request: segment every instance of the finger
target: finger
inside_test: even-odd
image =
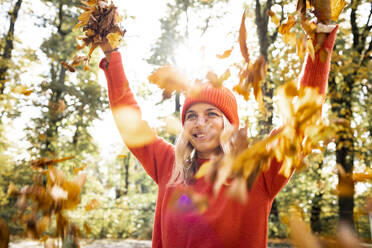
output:
[[[317,24],[316,33],[329,33],[333,31],[336,26],[337,25],[327,25],[320,23]]]

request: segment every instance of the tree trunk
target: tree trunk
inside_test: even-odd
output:
[[[1,55],[3,61],[0,65],[0,94],[1,96],[4,92],[5,87],[5,83],[7,79],[7,75],[9,68],[9,60],[11,59],[12,51],[14,47],[14,34],[15,24],[17,20],[19,11],[22,3],[22,0],[17,0],[16,4],[14,5],[13,9],[10,13],[10,22],[8,32],[6,36],[5,37],[5,46]]]
[[[352,82],[353,75],[344,77],[343,81],[338,84],[342,84],[337,87],[335,77],[329,80],[329,89],[331,97],[332,112],[337,114],[337,117],[341,119],[345,122],[336,136],[336,162],[339,167],[338,180],[338,185],[337,187],[339,195],[338,200],[340,223],[344,222],[354,227],[353,213],[354,205],[354,183],[352,179],[354,156],[354,144],[353,131],[350,125],[352,119],[351,96]]]

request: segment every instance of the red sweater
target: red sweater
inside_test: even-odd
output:
[[[275,161],[271,164],[270,169],[259,176],[249,193],[247,203],[244,205],[226,196],[227,186],[222,186],[221,190],[217,196],[213,195],[212,186],[203,179],[197,180],[195,184],[186,187],[182,186],[168,187],[167,184],[170,177],[175,159],[174,147],[159,137],[154,142],[143,147],[131,149],[131,151],[141,163],[148,174],[158,184],[158,194],[155,214],[152,247],[181,248],[185,247],[190,248],[200,247],[205,248],[228,248],[247,247],[262,248],[267,246],[268,218],[274,197],[290,179],[278,174],[281,164]],[[104,69],[108,84],[109,101],[112,109],[126,105],[138,107],[128,84],[123,67],[120,52],[113,52],[109,64],[104,58],[99,66]],[[301,79],[301,86],[309,86],[318,87],[321,93],[325,92],[330,64],[330,56],[326,63],[321,63],[317,54],[314,63],[309,57],[306,61]],[[205,194],[209,202],[209,207],[204,213],[198,213],[192,201],[186,194],[191,191]],[[332,52],[336,31],[334,30],[324,44]],[[172,197],[177,190],[178,198]]]

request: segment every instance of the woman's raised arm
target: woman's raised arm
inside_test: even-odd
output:
[[[121,118],[116,118],[117,110],[123,107],[131,107],[140,110],[140,109],[129,86],[127,78],[125,74],[122,62],[121,54],[117,51],[109,46],[101,46],[102,50],[105,52],[106,58],[102,59],[99,66],[104,70],[108,86],[108,92],[110,107],[113,113],[115,121],[118,126],[120,125],[119,120]],[[133,148],[129,147],[130,150],[141,163],[147,172],[158,185],[163,180],[167,180],[173,168],[165,168],[169,165],[174,163],[170,160],[174,160],[174,150],[173,146],[162,139],[158,137],[154,141],[149,144],[139,147]],[[125,132],[125,130],[118,129],[121,132]]]

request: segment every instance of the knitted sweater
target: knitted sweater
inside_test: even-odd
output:
[[[158,184],[158,193],[154,221],[154,225],[152,241],[152,247],[161,248],[193,248],[197,247],[208,248],[228,248],[247,247],[262,248],[267,246],[268,218],[274,198],[277,194],[289,180],[278,173],[282,165],[276,161],[272,162],[269,170],[259,175],[248,195],[248,200],[245,205],[226,196],[227,185],[223,185],[217,196],[213,194],[212,185],[202,178],[189,186],[179,186],[171,187],[167,186],[175,161],[175,154],[173,146],[160,138],[156,138],[152,143],[139,148],[132,148],[131,151],[141,163],[148,174]],[[104,58],[99,65],[104,71],[107,79],[109,99],[112,110],[116,108],[129,105],[138,108],[137,104],[130,89],[123,67],[120,52],[112,52],[109,64]],[[317,53],[314,61],[307,57],[300,82],[300,86],[307,86],[318,87],[320,93],[325,93],[330,65],[330,53],[327,63],[321,62]],[[198,212],[195,203],[190,197],[189,192],[195,192],[205,195],[208,200],[208,208],[203,212]],[[323,46],[332,51],[336,33],[335,29],[327,38]]]

